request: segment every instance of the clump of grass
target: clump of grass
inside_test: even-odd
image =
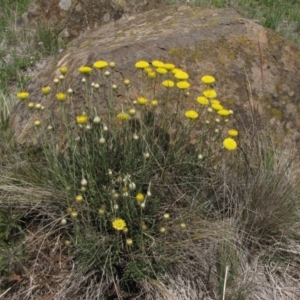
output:
[[[93,68],[84,65],[78,69],[82,76],[81,91],[85,100],[78,114],[72,106],[72,91],[66,89],[64,81],[68,73],[67,65],[60,68],[60,75],[55,86],[42,88],[41,92],[48,101],[52,97],[59,101],[60,112],[57,119],[43,120],[44,109],[43,104],[32,103],[28,92],[19,92],[17,96],[24,104],[32,115],[33,132],[42,151],[42,159],[45,165],[44,175],[55,185],[61,189],[67,189],[67,200],[61,205],[62,215],[61,223],[65,231],[65,241],[76,253],[78,263],[86,272],[97,269],[99,273],[98,280],[107,282],[107,277],[116,276],[119,283],[118,289],[133,293],[139,291],[139,284],[145,281],[157,280],[161,274],[169,273],[175,261],[182,259],[186,260],[188,251],[184,243],[191,246],[201,230],[201,219],[206,218],[209,193],[214,192],[214,183],[211,179],[213,171],[212,165],[223,157],[233,157],[237,146],[236,138],[238,130],[226,130],[233,112],[227,109],[216,99],[215,78],[209,75],[203,76],[202,80],[204,87],[203,94],[191,103],[189,91],[188,73],[172,64],[154,60],[151,65],[144,61],[137,62],[140,96],[135,99],[130,98],[131,83],[129,79],[124,80],[127,96],[120,105],[116,103],[115,95],[114,72],[115,66],[114,62],[96,61]],[[97,101],[106,102],[107,114],[98,115]],[[206,185],[211,185],[206,189],[201,189]],[[103,292],[111,287],[107,286]]]
[[[4,182],[3,191],[7,191],[7,178],[12,177],[10,193],[20,185],[24,193],[30,191],[28,187],[48,185],[45,190],[52,190],[49,202],[32,200],[34,205],[43,208],[39,215],[45,214],[51,221],[43,221],[48,238],[57,234],[66,254],[74,260],[76,267],[59,292],[60,297],[69,297],[75,293],[80,282],[82,296],[93,298],[115,295],[120,298],[130,294],[142,298],[147,289],[150,299],[156,299],[158,294],[191,299],[192,295],[215,298],[242,299],[254,290],[251,280],[239,281],[244,271],[250,272],[247,265],[257,251],[265,258],[267,253],[277,251],[276,247],[295,238],[298,226],[298,189],[297,164],[287,155],[275,148],[272,139],[246,132],[241,133],[230,124],[237,118],[217,100],[217,87],[214,77],[207,75],[202,77],[203,95],[192,95],[187,71],[175,68],[172,64],[154,61],[150,65],[143,60],[136,64],[140,95],[133,98],[131,94],[132,84],[128,78],[124,80],[126,95],[122,102],[116,101],[117,87],[114,83],[115,64],[97,60],[93,67],[85,66],[79,68],[79,92],[84,100],[80,109],[76,111],[72,104],[73,90],[66,87],[65,79],[69,75],[67,65],[60,68],[60,75],[52,86],[46,86],[41,89],[42,103],[34,103],[29,93],[23,90],[17,95],[31,117],[32,134],[36,140],[36,148],[21,154],[25,162],[16,164],[12,158],[5,166],[10,175],[3,177]],[[59,113],[54,117],[43,105],[51,100],[59,102]],[[32,204],[22,200],[24,207],[22,215],[36,223],[39,218],[32,213],[24,213]],[[106,113],[98,114],[100,98],[106,106]],[[42,199],[47,195],[38,190],[33,193]],[[174,288],[174,281],[180,282],[180,286]],[[193,289],[188,293],[184,292],[188,287]],[[51,115],[48,120],[43,115]]]

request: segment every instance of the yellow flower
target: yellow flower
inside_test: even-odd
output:
[[[179,89],[187,89],[191,86],[190,85],[187,81],[178,81],[180,82],[176,82],[178,83],[176,84]]]
[[[29,97],[29,93],[27,92],[19,92],[18,94],[17,92],[17,96],[20,100],[24,100],[28,98]]]
[[[66,66],[61,66],[63,67],[59,67],[61,68],[59,69],[61,74],[64,75],[67,73],[68,69]]]
[[[75,199],[76,202],[79,203],[83,201],[83,196],[80,194],[76,196]]]
[[[200,97],[197,97],[197,102],[202,105],[209,105],[209,101],[206,97],[202,96],[198,96]]]
[[[122,112],[118,114],[117,117],[119,120],[124,121],[128,120],[130,117],[127,113],[123,112]]]
[[[145,69],[144,67],[144,71],[147,73],[151,72],[154,70],[150,67],[146,67]]]
[[[171,70],[175,68],[175,65],[170,63],[165,63],[164,66],[164,68],[170,71]]]
[[[80,115],[76,117],[76,120],[78,124],[86,124],[88,120],[88,119],[87,115]]]
[[[162,86],[163,84],[166,88],[170,88],[174,86],[174,82],[171,80],[165,80],[162,82]]]
[[[32,108],[36,107],[35,106],[34,102],[29,102],[27,106],[28,106],[28,108],[32,109]]]
[[[147,74],[150,79],[152,79],[156,77],[156,72],[154,71],[150,71],[152,72],[148,72]]]
[[[112,223],[113,228],[119,231],[123,230],[126,226],[126,222],[122,219],[115,219]]]
[[[220,101],[216,99],[212,99],[214,100],[211,100],[211,104],[220,104]]]
[[[104,215],[106,210],[104,205],[102,205],[98,211],[98,212],[100,215]]]
[[[234,129],[230,129],[229,131],[228,129],[228,134],[231,136],[238,136],[238,131]]]
[[[167,73],[167,69],[163,68],[164,67],[160,67],[156,69],[156,72],[162,75]]]
[[[136,196],[136,200],[139,202],[143,202],[144,200],[144,195],[142,193],[138,193]]]
[[[175,68],[170,71],[175,75],[177,72],[182,72],[182,70],[178,68]]]
[[[207,84],[211,84],[215,82],[215,78],[214,77],[209,75],[206,75],[202,77],[201,80],[203,83]]]
[[[158,104],[158,100],[155,100],[155,99],[151,101],[151,105],[152,107],[156,107]]]
[[[137,101],[139,104],[144,105],[149,101],[147,99],[143,97],[139,97]]]
[[[127,240],[126,238],[126,243],[129,247],[130,246],[133,244],[133,240],[129,238]]]
[[[134,108],[130,108],[129,110],[129,114],[133,116],[136,114],[136,110]]]
[[[189,78],[189,76],[186,72],[179,70],[180,71],[176,72],[174,76],[176,76],[174,77],[180,80],[185,80]]]
[[[35,120],[34,122],[34,126],[39,127],[41,125],[41,121],[39,120]]]
[[[123,81],[125,86],[128,87],[130,86],[130,80],[128,79],[124,79],[124,81]]]
[[[206,89],[205,91],[204,89],[203,95],[208,98],[215,98],[217,95],[216,91],[212,89]]]
[[[48,86],[44,86],[46,87],[42,87],[42,90],[41,88],[43,95],[47,95],[51,92],[51,88]]]
[[[116,63],[114,61],[110,61],[112,62],[109,62],[109,67],[113,69],[114,67],[115,69]]]
[[[220,111],[219,109],[217,113],[222,116],[226,116],[225,117],[229,115],[230,115],[230,111],[225,109],[221,109]]]
[[[198,118],[198,114],[197,112],[193,110],[188,110],[190,111],[186,111],[185,116],[190,119],[194,119]]]
[[[61,93],[57,93],[56,95],[56,99],[61,102],[65,101],[67,96],[66,94],[59,92]]]
[[[211,106],[214,110],[218,111],[223,109],[223,106],[222,105],[217,103],[213,103]]]
[[[138,61],[135,65],[135,67],[139,69],[143,69],[149,67],[149,63],[145,61]]]
[[[87,66],[81,66],[78,70],[81,74],[88,75],[90,75],[91,71],[92,73],[92,68],[91,68]]]
[[[102,69],[108,66],[108,63],[106,61],[100,60],[98,61],[96,61],[93,65],[94,67],[98,69]]]
[[[235,150],[237,148],[237,144],[235,140],[231,138],[226,138],[225,140],[224,138],[223,144],[224,148],[225,148],[230,151]]]
[[[158,60],[154,60],[153,62],[152,60],[152,65],[157,68],[160,68],[164,66],[164,63],[163,62]]]

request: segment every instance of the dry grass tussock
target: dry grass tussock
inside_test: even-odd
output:
[[[137,99],[125,98],[120,109],[114,107],[114,91],[112,81],[115,64],[97,60],[94,69],[88,67],[78,68],[83,79],[82,92],[87,100],[93,96],[107,97],[109,119],[104,121],[99,117],[91,101],[82,104],[83,114],[65,118],[71,94],[63,90],[63,81],[69,70],[65,65],[60,70],[64,75],[55,87],[42,89],[45,97],[51,98],[53,91],[62,111],[60,121],[70,146],[67,150],[67,159],[55,151],[57,136],[50,125],[41,126],[40,120],[33,125],[34,134],[52,139],[40,139],[40,145],[32,148],[16,144],[7,131],[2,131],[0,183],[0,291],[6,299],[129,299],[190,299],[270,299],[275,296],[284,299],[296,299],[300,297],[300,289],[297,283],[299,270],[299,158],[297,152],[275,143],[269,133],[249,129],[243,131],[231,130],[236,116],[221,106],[212,87],[213,76],[204,76],[205,90],[191,111],[186,103],[188,82],[182,80],[178,86],[176,78],[185,78],[189,75],[181,69],[172,73],[163,67],[174,69],[174,65],[154,60],[151,68],[147,62],[141,61],[136,64],[142,84],[154,86],[153,92],[157,99],[178,99],[173,102],[152,100],[144,95]],[[91,72],[103,82],[102,86],[89,83]],[[18,95],[22,102],[31,101],[29,93],[23,92]],[[178,118],[182,126],[173,131],[174,118]],[[28,107],[30,113],[40,116],[41,110]],[[126,88],[130,92],[130,81],[125,81]],[[166,81],[159,76],[168,76]]]
[[[15,248],[10,258],[12,262],[10,269],[11,274],[22,274],[18,281],[11,281],[2,275],[2,287],[3,299],[106,299],[160,299],[165,300],[218,299],[224,296],[228,299],[300,299],[299,276],[300,262],[298,258],[300,253],[298,229],[299,225],[297,202],[291,202],[298,189],[298,158],[288,152],[282,152],[269,147],[271,158],[266,155],[266,146],[258,142],[256,151],[243,148],[248,158],[244,163],[251,161],[251,171],[234,176],[223,177],[223,185],[215,190],[216,201],[206,213],[197,218],[194,215],[191,219],[193,231],[188,232],[187,239],[176,240],[176,232],[174,232],[173,244],[166,255],[171,255],[174,247],[181,248],[180,257],[174,259],[168,273],[161,274],[158,279],[146,279],[138,283],[137,291],[129,294],[120,287],[119,279],[113,271],[105,274],[99,270],[77,268],[76,261],[76,253],[63,244],[66,228],[62,229],[60,224],[61,212],[57,207],[58,203],[63,195],[61,191],[32,182],[18,181],[17,176],[12,171],[13,167],[19,169],[25,162],[20,161],[2,168],[0,181],[1,201],[1,211],[9,205],[13,206],[14,214],[22,214],[21,224],[25,233],[25,238],[16,243],[15,247],[24,247],[19,265],[14,258]],[[157,254],[155,246],[161,243],[158,239],[153,249],[153,257]],[[226,196],[220,197],[220,189],[226,192]],[[227,175],[234,174],[231,169]],[[226,211],[223,210],[226,201]]]

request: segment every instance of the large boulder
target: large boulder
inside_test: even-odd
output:
[[[117,21],[111,22],[98,28],[87,30],[69,45],[68,49],[55,60],[49,63],[31,82],[28,87],[32,99],[43,104],[45,108],[43,115],[45,127],[58,110],[59,104],[55,99],[55,92],[59,89],[54,87],[51,101],[42,96],[40,90],[42,86],[53,85],[53,80],[59,76],[59,67],[67,66],[69,70],[64,80],[64,87],[73,89],[72,104],[77,113],[82,112],[83,101],[82,96],[83,85],[81,81],[82,77],[78,71],[78,67],[83,65],[92,66],[94,62],[100,59],[116,62],[115,77],[114,82],[119,86],[117,99],[124,99],[127,91],[122,83],[125,78],[131,78],[130,98],[135,99],[140,93],[138,86],[140,79],[134,66],[137,60],[146,60],[150,62],[155,59],[173,63],[190,73],[191,97],[186,99],[186,106],[191,108],[198,105],[194,99],[202,93],[204,85],[199,79],[206,74],[211,74],[217,78],[216,88],[220,99],[225,106],[235,112],[234,119],[239,123],[240,129],[252,129],[255,118],[255,130],[262,128],[267,124],[271,125],[280,136],[279,140],[298,142],[300,122],[299,113],[300,87],[299,83],[300,73],[300,52],[298,47],[275,33],[249,20],[242,18],[232,9],[204,9],[185,6],[169,6],[163,9],[123,17]],[[10,122],[15,131],[19,142],[31,141],[33,135],[33,122],[41,112],[31,113],[26,107],[26,103],[20,102],[15,107],[11,115]],[[94,99],[100,113],[105,116],[107,104],[100,99]],[[89,82],[97,81],[97,72],[92,71]]]

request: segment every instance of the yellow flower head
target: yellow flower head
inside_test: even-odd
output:
[[[151,101],[151,105],[152,107],[156,107],[158,104],[158,100],[155,99]]]
[[[184,90],[184,89],[188,89],[190,86],[189,82],[185,81],[178,81],[180,82],[176,82],[178,83],[176,84],[178,88]]]
[[[149,63],[145,61],[138,61],[135,65],[135,67],[139,69],[143,69],[149,67]]]
[[[29,102],[27,106],[28,106],[28,108],[32,109],[32,108],[36,107],[35,106],[34,102]]]
[[[130,117],[127,113],[123,112],[122,112],[118,114],[117,117],[119,120],[124,121],[128,120]]]
[[[166,74],[168,72],[167,69],[163,68],[164,67],[160,67],[156,69],[156,72],[161,75]]]
[[[174,75],[178,72],[182,72],[182,70],[178,68],[175,68],[171,70],[171,73],[175,74]]]
[[[231,136],[236,137],[234,136],[238,136],[238,131],[234,129],[230,129],[229,131],[228,129],[228,134]]]
[[[90,75],[91,71],[92,73],[92,68],[91,68],[87,66],[81,66],[78,70],[81,74],[88,75]]]
[[[46,87],[42,87],[42,90],[41,88],[43,95],[47,95],[51,92],[51,88],[48,86],[44,86]]]
[[[61,74],[64,75],[67,73],[68,69],[66,66],[61,66],[63,67],[59,67],[61,68],[59,69]]]
[[[128,79],[124,79],[124,81],[123,81],[125,86],[128,87],[130,86],[130,80]]]
[[[130,108],[129,110],[129,114],[133,116],[136,114],[136,110],[134,108]]]
[[[211,100],[211,104],[220,104],[220,101],[216,99],[212,99],[214,100]]]
[[[126,245],[131,246],[133,244],[133,240],[131,238],[127,238],[129,239],[126,239]]]
[[[175,65],[171,63],[166,63],[163,65],[165,66],[163,67],[169,71],[175,68]]]
[[[193,110],[188,110],[190,111],[186,111],[185,116],[190,119],[194,119],[198,118],[198,114],[197,112]]]
[[[156,77],[156,72],[154,71],[150,71],[152,72],[148,72],[147,74],[150,79],[152,79]]]
[[[87,115],[80,115],[76,117],[76,120],[78,124],[86,124],[88,120],[88,119]]]
[[[218,109],[217,113],[222,116],[226,116],[225,117],[231,114],[229,110],[223,109],[219,110]]]
[[[213,103],[211,106],[214,110],[219,111],[219,110],[223,110],[223,106],[222,105],[217,103]]]
[[[137,100],[138,103],[142,105],[144,105],[149,101],[147,99],[143,97],[139,97]]]
[[[136,200],[139,202],[143,202],[144,200],[144,195],[142,193],[138,193],[136,196]]]
[[[206,97],[202,96],[198,96],[200,97],[197,97],[197,102],[202,105],[209,105],[209,101]]]
[[[119,231],[123,230],[126,226],[126,222],[122,219],[115,219],[112,223],[113,228]]]
[[[223,144],[224,148],[225,148],[230,151],[235,150],[237,148],[237,144],[235,140],[231,138],[226,138],[225,140],[224,138]]]
[[[41,125],[41,121],[39,120],[35,120],[34,122],[34,126],[39,127]]]
[[[163,84],[166,88],[170,88],[174,86],[174,82],[171,80],[165,80],[162,82],[162,86]]]
[[[164,66],[164,63],[163,62],[158,60],[154,60],[153,62],[152,60],[152,65],[157,68],[160,68]]]
[[[209,75],[206,75],[202,77],[201,80],[203,83],[207,84],[211,84],[215,82],[215,78],[214,77]]]
[[[174,76],[176,76],[174,77],[180,80],[185,80],[189,78],[189,77],[188,73],[185,72],[181,70],[177,71],[179,72],[176,72]]]
[[[109,67],[113,69],[114,67],[115,69],[116,63],[114,61],[110,61],[112,62],[109,62]]]
[[[96,61],[93,65],[94,67],[98,69],[102,69],[108,66],[108,63],[106,61],[100,60],[98,61]]]
[[[61,102],[65,101],[67,96],[66,94],[59,92],[61,93],[57,93],[56,95],[56,99]]]
[[[206,89],[205,91],[204,89],[203,95],[208,98],[215,98],[217,95],[216,91],[212,89]]]
[[[29,93],[27,92],[19,92],[18,94],[17,92],[17,97],[21,100],[25,100],[29,97]]]
[[[153,69],[150,67],[146,67],[145,69],[144,67],[144,72],[149,73],[149,72],[153,72]]]

